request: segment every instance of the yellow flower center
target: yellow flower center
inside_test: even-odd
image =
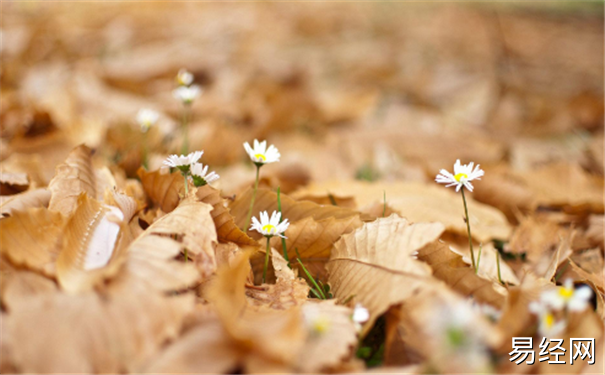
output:
[[[268,233],[271,233],[271,230],[276,228],[275,227],[275,226],[271,224],[267,224],[262,227],[262,230]]]
[[[327,319],[323,317],[319,317],[313,322],[313,326],[312,327],[314,332],[318,334],[320,334],[324,333],[329,329],[330,325],[330,321]]]
[[[266,161],[266,157],[262,154],[258,153],[260,154],[255,154],[255,158],[258,160]]]
[[[549,313],[545,315],[544,318],[545,325],[549,328],[554,324],[554,316],[550,313]]]
[[[464,173],[459,173],[454,176],[454,177],[456,181],[460,182],[461,178],[463,178],[468,179],[468,175]]]
[[[559,294],[563,299],[568,300],[573,296],[574,290],[575,289],[571,288],[560,287],[558,293],[559,291]]]

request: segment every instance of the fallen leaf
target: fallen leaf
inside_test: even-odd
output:
[[[2,216],[10,216],[15,211],[24,211],[29,208],[42,207],[48,207],[51,197],[51,192],[43,188],[31,190],[19,194],[8,196],[0,196],[0,207]]]
[[[293,195],[294,198],[306,195],[323,195],[327,191],[341,198],[354,197],[360,210],[379,204],[383,204],[383,198],[385,194],[387,204],[409,220],[413,222],[440,222],[444,224],[447,231],[466,236],[467,230],[464,220],[464,208],[460,194],[436,184],[430,185],[419,183],[396,182],[390,183],[371,183],[358,181],[354,182],[348,181],[344,182],[334,181],[321,184],[313,184]],[[492,239],[507,239],[511,233],[511,228],[502,212],[473,200],[469,194],[467,200],[473,237],[481,242],[486,242]]]
[[[382,218],[365,224],[354,232],[345,235],[335,243],[327,268],[329,273],[329,281],[334,295],[340,302],[352,298],[354,302],[359,302],[370,311],[370,317],[363,330],[365,335],[378,316],[385,312],[390,306],[400,303],[432,283],[430,267],[414,259],[414,252],[437,239],[445,229],[441,223],[420,223],[412,224],[395,214],[387,218]]]
[[[454,252],[445,244],[441,242],[433,242],[422,248],[418,253],[417,259],[425,262],[430,265],[433,271],[433,276],[443,281],[454,290],[466,297],[472,297],[477,301],[481,303],[486,303],[502,309],[507,293],[506,289],[497,283],[479,277],[469,265],[462,261],[462,257],[458,254]]]
[[[0,252],[18,266],[24,266],[50,276],[54,276],[56,271],[55,262],[61,250],[61,238],[66,222],[60,213],[52,212],[45,208],[31,208],[25,211],[14,211],[12,216],[0,220]]]
[[[162,170],[157,170],[150,173],[141,167],[137,172],[137,174],[140,178],[146,195],[166,213],[170,212],[176,208],[180,200],[180,194],[184,194],[184,180],[182,175],[178,172],[172,173],[162,173]]]

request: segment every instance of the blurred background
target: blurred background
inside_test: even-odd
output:
[[[157,169],[167,154],[180,151],[180,103],[172,97],[177,72],[183,67],[193,73],[204,94],[192,104],[193,120],[190,130],[190,150],[204,149],[204,160],[221,174],[220,187],[229,194],[254,179],[253,170],[242,148],[242,142],[266,138],[281,150],[282,162],[266,167],[263,183],[289,192],[307,183],[339,179],[431,181],[440,168],[449,168],[457,158],[497,170],[526,171],[549,163],[568,162],[603,178],[603,116],[604,52],[603,3],[593,2],[482,3],[242,3],[220,2],[188,3],[100,3],[2,2],[1,153],[4,168],[27,170],[34,183],[44,187],[53,176],[55,167],[76,144],[84,143],[97,149],[100,160],[111,161],[113,172],[133,177],[141,164],[142,135],[134,118],[140,108],[152,108],[162,113],[159,125],[150,131],[151,153],[150,169]]]

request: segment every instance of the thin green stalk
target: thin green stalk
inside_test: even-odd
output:
[[[464,207],[465,211],[465,215],[467,227],[468,235],[470,250],[473,269],[476,271],[477,269],[475,261],[474,253],[471,234],[470,221],[468,213],[467,203],[465,198],[464,187],[462,187],[461,190]]]
[[[504,284],[501,277],[500,262],[499,258],[500,259],[499,253],[500,252],[496,251],[496,259],[497,265],[498,279],[500,283],[500,284],[504,285]]]
[[[142,162],[143,166],[147,171],[148,167],[148,134],[147,136],[148,131],[147,131],[143,133],[143,153]]]
[[[386,192],[387,191],[383,190],[383,211],[382,215],[383,219],[385,217],[386,209]]]
[[[298,263],[300,264],[303,270],[307,276],[311,281],[321,296],[321,299],[326,299],[326,297],[322,290],[319,286],[315,280],[308,271],[304,265],[301,261],[300,258],[297,258]]]
[[[256,177],[253,194],[250,204],[249,209],[244,228],[243,229],[245,233],[248,229],[251,217],[254,204],[257,192],[259,182],[259,178],[260,164],[256,164],[257,169],[256,172]]]
[[[184,253],[185,263],[189,262],[188,261],[188,252],[187,248],[184,249]]]
[[[189,121],[190,105],[186,104],[183,105],[182,116],[183,141],[181,153],[183,155],[187,155],[188,153],[188,133]]]
[[[262,283],[264,284],[266,281],[266,274],[268,266],[269,261],[270,245],[270,238],[272,237],[266,236],[267,240],[266,253],[264,267],[263,272]]]
[[[291,268],[287,251],[286,242],[286,241],[282,236],[281,239],[283,256],[287,263],[289,268]],[[278,211],[280,214],[280,223],[284,221],[281,206],[280,191],[280,187],[278,187],[277,190],[277,197]]]
[[[328,197],[330,201],[333,206],[338,206],[337,202],[336,202],[335,198],[332,194],[328,192]]]
[[[477,261],[477,266],[475,270],[475,274],[477,274],[479,268],[481,255],[482,253],[482,244],[481,242],[480,247],[478,254]]]

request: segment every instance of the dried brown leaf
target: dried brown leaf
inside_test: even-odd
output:
[[[9,274],[5,272],[2,273],[3,282],[0,288],[1,297],[3,305],[7,307],[9,311],[17,304],[25,301],[30,298],[34,298],[49,294],[58,293],[57,285],[51,280],[34,272],[26,271],[16,271]]]
[[[66,222],[60,213],[52,212],[45,208],[31,208],[26,211],[14,211],[11,217],[0,220],[0,252],[18,266],[24,266],[51,276],[56,275],[55,263],[60,251],[60,239]]]
[[[464,220],[464,209],[460,194],[436,184],[428,185],[420,183],[397,182],[389,183],[373,183],[358,181],[334,181],[321,184],[312,184],[308,187],[296,193],[293,197],[308,195],[323,195],[327,191],[338,197],[354,197],[360,210],[379,204],[383,204],[383,198],[386,193],[386,203],[409,220],[413,222],[441,222],[446,226],[446,230],[463,236],[467,236],[467,229]],[[511,229],[504,215],[495,208],[474,201],[469,193],[467,200],[473,237],[478,241],[486,242],[492,239],[508,239]]]
[[[433,275],[444,282],[453,289],[464,296],[471,296],[479,302],[489,304],[499,308],[503,307],[507,293],[506,289],[490,280],[484,279],[478,276],[470,266],[462,261],[462,257],[458,254],[450,250],[448,246],[441,242],[433,242],[421,249],[418,253],[417,259],[425,262],[430,265],[433,271]]]
[[[42,207],[48,207],[51,196],[51,192],[41,187],[40,189],[30,190],[23,193],[9,196],[0,196],[0,208],[2,216],[10,216],[15,211],[24,211],[29,208]]]
[[[350,219],[349,230],[357,227],[362,224],[358,212],[348,209],[330,205],[321,205],[308,201],[296,201],[286,195],[282,194],[281,197],[282,218],[287,219],[292,223],[310,217],[317,221],[332,217],[336,219]],[[238,197],[230,206],[230,210],[238,227],[243,228],[247,216],[252,195],[252,189],[248,189],[245,193]],[[269,190],[259,188],[252,212],[252,215],[257,217],[260,211],[267,211],[270,213],[277,210],[277,194]],[[260,234],[249,232],[250,236],[254,238],[260,238]]]
[[[177,336],[184,318],[194,307],[192,296],[165,297],[150,291],[141,284],[131,283],[114,287],[104,299],[92,292],[76,296],[60,294],[46,295],[19,303],[3,323],[8,335],[13,359],[20,370],[24,372],[47,373],[77,373],[138,371],[155,355],[162,343]]]
[[[436,240],[445,229],[441,223],[421,223],[411,224],[406,220],[396,215],[367,223],[352,233],[345,235],[335,243],[330,260],[327,265],[329,280],[334,295],[340,302],[351,298],[355,302],[361,302],[370,312],[370,318],[364,327],[364,333],[371,327],[375,319],[391,306],[402,302],[422,288],[431,284],[431,270],[427,265],[414,259],[413,254],[427,244]]]
[[[148,197],[165,212],[170,212],[178,206],[180,199],[180,194],[184,194],[184,180],[182,175],[178,172],[172,173],[162,173],[162,170],[157,170],[150,173],[141,167],[137,172],[137,174],[140,178],[145,192]]]

